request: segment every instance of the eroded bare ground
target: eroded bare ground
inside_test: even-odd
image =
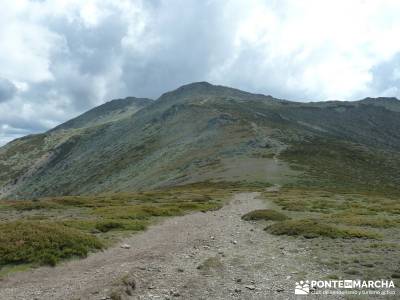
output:
[[[242,221],[240,217],[249,211],[265,207],[265,203],[257,199],[257,193],[242,193],[236,195],[229,204],[218,211],[203,213],[199,212],[179,217],[168,219],[144,232],[133,236],[123,241],[118,245],[103,252],[96,253],[83,260],[70,261],[54,268],[44,267],[21,273],[17,273],[3,279],[0,285],[0,299],[112,299],[154,299],[294,299],[294,281],[306,278],[323,278],[327,272],[313,262],[311,254],[293,238],[279,237],[267,234],[263,229],[265,224]],[[121,248],[122,243],[130,245],[129,249]]]

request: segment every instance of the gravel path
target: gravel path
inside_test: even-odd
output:
[[[69,261],[54,268],[43,267],[9,276],[0,281],[0,299],[63,299],[110,299],[111,294],[120,295],[124,299],[295,299],[294,292],[295,281],[306,278],[323,278],[326,273],[321,267],[313,264],[307,248],[303,248],[294,238],[272,236],[263,231],[265,224],[258,224],[241,220],[241,215],[255,209],[265,208],[265,202],[257,199],[257,193],[242,193],[234,196],[230,203],[218,211],[203,213],[199,212],[169,219],[123,241],[118,245],[103,252],[96,253],[83,260]],[[130,249],[120,248],[123,244],[129,245]]]

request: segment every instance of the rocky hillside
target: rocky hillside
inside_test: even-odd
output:
[[[293,183],[340,188],[357,186],[364,189],[384,189],[397,190],[400,178],[400,101],[393,98],[369,98],[354,102],[330,102],[300,103],[276,99],[270,96],[253,94],[230,88],[200,82],[187,85],[165,94],[156,100],[130,98],[112,101],[96,108],[45,133],[18,139],[0,148],[0,178],[1,196],[9,198],[31,198],[42,196],[97,193],[108,191],[126,191],[207,180],[220,181],[261,181],[275,183]]]

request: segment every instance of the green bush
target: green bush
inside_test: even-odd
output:
[[[101,220],[81,220],[68,220],[61,222],[61,224],[70,227],[88,232],[92,232],[93,230],[97,230],[104,233],[114,229],[121,230],[134,231],[138,231],[145,230],[148,222],[144,220],[121,220],[115,219],[109,220],[105,219]]]
[[[351,213],[344,213],[340,214],[331,215],[330,218],[326,221],[340,223],[353,226],[365,226],[379,228],[385,228],[396,227],[400,226],[400,222],[396,220],[389,219],[381,216],[359,215]]]
[[[96,238],[90,235],[54,222],[30,221],[15,221],[7,223],[0,224],[0,267],[8,264],[31,263],[55,265],[61,259],[77,256],[78,257],[85,257],[90,250],[103,248],[102,243]]]
[[[95,227],[98,230],[102,232],[107,232],[114,229],[120,229],[124,227],[124,225],[122,222],[114,221],[104,221],[97,223]]]
[[[242,216],[242,219],[247,221],[252,220],[265,220],[280,221],[288,219],[289,218],[285,215],[281,213],[271,209],[262,209],[258,210],[255,210],[246,214]]]
[[[27,211],[43,209],[43,210],[60,208],[60,206],[55,203],[51,203],[43,201],[29,201],[17,200],[19,201],[15,201],[8,203],[6,202],[9,206],[10,207],[18,211]]]
[[[143,221],[127,221],[121,220],[123,221],[111,220],[106,220],[104,221],[100,221],[96,224],[95,228],[100,231],[103,232],[107,232],[111,230],[117,229],[122,230],[129,230],[138,231],[143,230],[147,227]]]
[[[272,234],[277,235],[302,236],[309,238],[313,238],[321,236],[325,237],[336,238],[378,238],[378,235],[370,231],[361,229],[344,228],[340,228],[335,226],[322,223],[321,221],[305,219],[301,219],[297,220],[288,220],[276,223],[264,229]]]
[[[21,264],[45,264],[54,265],[62,259],[72,257],[85,257],[90,250],[104,247],[99,239],[105,238],[104,242],[109,245],[119,233],[106,234],[110,231],[130,231],[134,232],[143,230],[158,217],[164,217],[182,215],[190,211],[206,211],[219,209],[227,197],[232,194],[235,184],[218,183],[200,183],[134,193],[112,193],[96,195],[48,197],[34,200],[0,201],[0,211],[3,222],[0,226],[0,267]],[[15,217],[23,219],[15,222]]]

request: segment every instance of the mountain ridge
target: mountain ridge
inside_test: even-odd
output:
[[[376,161],[381,161],[385,155],[389,155],[396,167],[400,149],[400,113],[397,109],[398,100],[366,99],[355,102],[327,102],[298,103],[202,82],[183,86],[173,91],[165,93],[156,100],[133,98],[110,101],[44,133],[16,140],[0,148],[0,197],[18,198],[125,191],[143,189],[201,181],[260,181],[285,184],[298,180],[298,173],[310,173],[304,146],[313,140],[315,145],[308,152],[320,151],[329,162],[329,152],[339,151],[353,154],[360,151],[370,159],[376,156]],[[368,175],[368,180],[377,182],[372,186],[395,186],[397,174],[390,166],[374,179],[372,174]],[[301,171],[297,171],[295,155],[301,155],[296,159],[302,162]],[[343,153],[335,153],[338,161]],[[362,184],[362,180],[354,179],[357,184]],[[384,183],[384,175],[389,184]]]
[[[109,122],[114,121],[119,118],[127,117],[133,114],[151,103],[153,100],[146,98],[127,97],[122,99],[114,99],[107,102],[103,104],[93,108],[74,118],[63,123],[50,130],[49,132],[57,130],[64,129],[80,128],[90,126],[103,124]],[[115,114],[112,116],[111,114]]]

